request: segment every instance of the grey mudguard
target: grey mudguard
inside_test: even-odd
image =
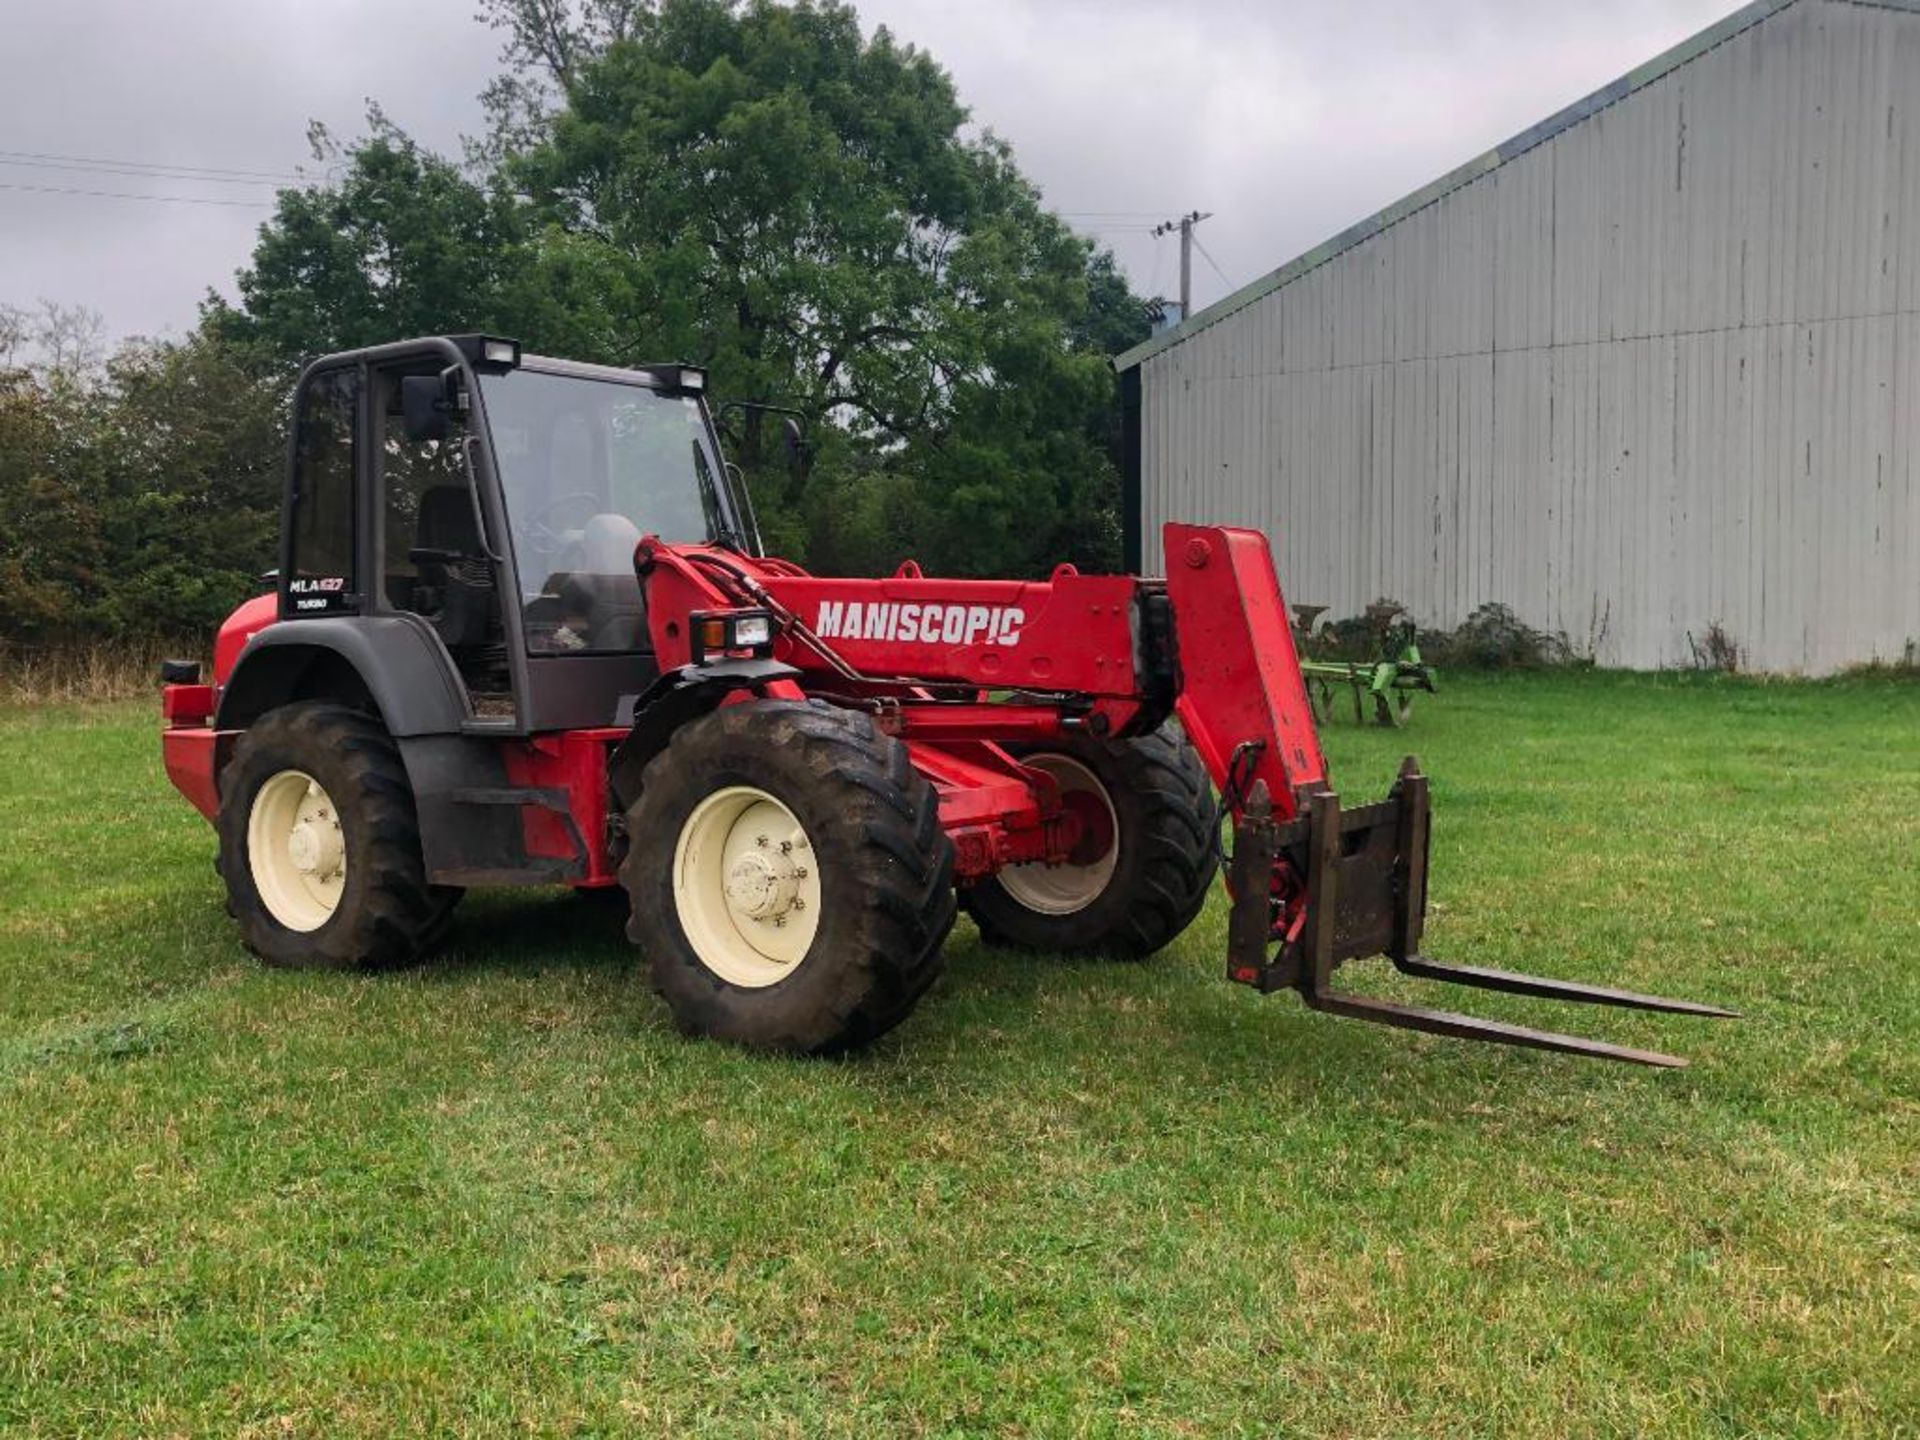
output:
[[[241,729],[273,707],[296,700],[330,698],[344,662],[374,702],[389,733],[397,737],[455,733],[469,717],[464,690],[443,647],[423,623],[410,616],[347,617],[287,620],[266,627],[249,640],[220,696],[214,724],[219,729]]]
[[[623,704],[617,722],[631,725],[629,737],[618,745],[611,756],[609,777],[617,800],[623,809],[638,798],[641,774],[647,762],[666,745],[674,732],[694,718],[717,707],[728,694],[744,689],[758,694],[772,681],[797,677],[801,672],[792,666],[769,658],[723,660],[685,666],[660,676],[629,707]]]

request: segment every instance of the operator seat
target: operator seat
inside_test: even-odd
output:
[[[470,493],[464,485],[432,485],[421,493],[414,549],[409,553],[418,570],[414,609],[428,620],[450,650],[486,644],[498,603],[493,569],[481,543]]]
[[[587,648],[596,651],[633,651],[649,648],[643,591],[634,568],[634,552],[643,536],[633,522],[620,514],[602,513],[588,519],[581,536],[582,562],[576,571],[556,577],[550,587],[561,596],[567,612],[585,617]]]

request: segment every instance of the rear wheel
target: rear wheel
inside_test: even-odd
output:
[[[942,944],[953,923],[952,846],[939,822],[936,797],[898,742],[877,731],[866,715],[801,702],[763,701],[724,707],[683,727],[644,770],[639,798],[627,815],[632,843],[620,873],[633,905],[628,934],[649,956],[654,983],[683,1031],[767,1049],[813,1053],[849,1049],[868,1042],[903,1020],[940,972]]]
[[[440,940],[462,891],[427,884],[413,797],[396,748],[379,723],[361,712],[329,703],[301,703],[269,712],[243,734],[221,779],[220,864],[230,907],[250,948],[269,964],[291,968],[348,968],[404,963]]]
[[[1217,866],[1211,832],[1215,821],[1204,768],[1190,744],[1175,730],[1167,726],[1152,734],[1122,741],[1076,738],[1016,752],[1022,763],[1049,774],[1060,788],[1064,807],[1081,820],[1082,840],[1064,863],[1009,866],[965,890],[962,899],[987,942],[1031,949],[1141,957],[1160,950],[1186,929],[1202,907]]]

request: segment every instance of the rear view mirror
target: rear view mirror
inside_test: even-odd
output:
[[[458,367],[451,366],[436,375],[404,375],[400,381],[404,431],[409,440],[421,443],[446,439],[450,433],[451,417],[461,409],[460,374]]]
[[[803,476],[810,453],[800,423],[794,417],[787,417],[782,425],[783,446],[789,470],[796,480]]]

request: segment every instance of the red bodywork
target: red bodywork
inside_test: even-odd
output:
[[[663,671],[694,660],[689,615],[731,608],[769,608],[781,622],[773,656],[804,672],[789,694],[829,696],[876,708],[880,724],[905,742],[917,768],[936,786],[963,880],[1026,860],[1065,860],[1081,841],[1082,818],[1064,810],[1049,778],[1015,761],[1003,745],[1040,743],[1075,729],[1125,735],[1153,713],[1155,690],[1165,689],[1217,786],[1226,794],[1232,757],[1246,746],[1250,764],[1230,792],[1243,797],[1263,779],[1283,819],[1295,813],[1296,795],[1323,782],[1325,770],[1266,538],[1248,530],[1169,524],[1165,529],[1172,648],[1162,657],[1143,633],[1146,602],[1163,587],[1134,577],[1087,576],[1063,565],[1045,582],[925,578],[911,562],[886,580],[832,579],[811,576],[784,562],[747,560],[727,550],[642,543],[652,638]]]
[[[165,685],[162,694],[162,712],[167,726],[162,735],[163,760],[171,783],[210,821],[216,821],[219,807],[218,776],[230,755],[236,733],[210,729],[220,689],[230,677],[242,650],[254,634],[277,621],[277,598],[264,594],[242,603],[222,625],[215,639],[213,684]]]
[[[1039,744],[1075,731],[1123,735],[1152,724],[1173,707],[1234,813],[1256,779],[1264,780],[1281,817],[1293,815],[1298,794],[1323,782],[1325,771],[1264,536],[1224,527],[1169,525],[1166,529],[1167,580],[1083,575],[1063,565],[1046,582],[926,578],[911,562],[887,579],[822,579],[776,559],[753,559],[719,548],[643,542],[637,557],[645,581],[651,637],[662,673],[695,663],[695,614],[766,608],[777,617],[773,656],[801,673],[760,687],[771,698],[821,697],[870,709],[936,789],[962,882],[1019,862],[1066,860],[1111,840],[1090,830],[1101,819],[1065,804],[1050,776],[1020,763],[1005,746]],[[529,857],[565,859],[587,854],[583,885],[615,883],[609,848],[608,758],[628,731],[610,726],[500,741],[510,784],[565,795],[567,810],[530,805],[523,810],[523,840]],[[277,618],[269,595],[242,605],[219,631],[212,684],[166,687],[164,748],[169,778],[209,820],[218,814],[218,774],[237,736],[210,728],[215,703],[248,639]],[[1166,618],[1159,637],[1149,634],[1154,604]],[[1243,773],[1229,775],[1237,752],[1247,755]]]
[[[628,736],[627,730],[611,727],[566,731],[502,743],[507,779],[513,786],[564,790],[568,805],[566,814],[533,805],[522,808],[522,839],[528,858],[572,861],[584,848],[587,858],[587,874],[573,882],[585,888],[617,884],[617,866],[607,848],[609,802],[608,763],[612,749]],[[575,846],[576,830],[582,844]]]
[[[1065,796],[1048,773],[1022,764],[1009,749],[1080,733],[1122,737],[1145,732],[1176,712],[1235,824],[1229,858],[1228,977],[1266,991],[1292,987],[1313,1008],[1397,1027],[1658,1066],[1685,1064],[1678,1057],[1343,992],[1331,985],[1333,969],[1351,959],[1384,954],[1401,973],[1455,985],[1647,1010],[1728,1016],[1721,1008],[1479,967],[1443,965],[1419,953],[1427,897],[1428,783],[1410,756],[1385,801],[1347,811],[1330,788],[1270,551],[1256,531],[1175,524],[1165,526],[1166,581],[1081,575],[1065,565],[1044,582],[927,579],[910,563],[888,579],[818,579],[785,562],[645,539],[635,551],[666,705],[772,698],[819,699],[863,710],[905,745],[913,765],[934,786],[962,885],[1019,862],[1090,863],[1115,841],[1103,807]],[[519,804],[525,863],[497,873],[593,886],[615,884],[611,770],[630,737],[649,747],[661,738],[635,724],[499,740],[510,802]],[[169,685],[164,696],[166,765],[173,782],[210,819],[218,814],[218,776],[237,734],[210,728],[217,701],[248,638],[275,620],[271,598],[244,605],[220,631],[213,685]],[[732,651],[733,623],[766,620],[772,638]],[[684,716],[665,707],[641,715]]]

